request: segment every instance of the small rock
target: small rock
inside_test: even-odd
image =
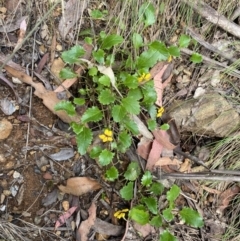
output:
[[[11,191],[9,190],[3,190],[3,194],[6,196],[10,196],[11,195]]]
[[[5,156],[2,154],[0,154],[0,163],[4,163],[6,160]]]
[[[14,178],[19,178],[21,175],[19,172],[15,171],[14,170],[13,177]]]
[[[43,176],[44,179],[47,180],[52,180],[52,178],[53,178],[51,173],[49,172],[45,172]]]
[[[201,96],[207,91],[201,87],[198,87],[195,91],[193,98],[196,99]]]
[[[5,166],[6,169],[10,169],[11,168],[15,166],[13,165],[15,165],[13,161],[8,161],[6,165]]]
[[[68,211],[69,210],[69,206],[70,206],[68,201],[64,201],[62,202],[62,206],[64,210],[64,211]]]
[[[2,195],[1,193],[0,200],[1,205],[4,201],[6,196],[3,194]]]
[[[224,97],[217,93],[208,93],[203,96],[199,99],[191,99],[193,100],[175,102],[172,107],[168,108],[167,112],[171,118],[175,119],[176,124],[181,131],[186,131],[196,133],[200,135],[207,135],[215,137],[223,137],[227,136],[234,131],[240,123],[240,119],[239,115],[236,111],[228,102]]]
[[[0,140],[4,140],[4,139],[8,138],[9,134],[10,135],[13,128],[12,124],[8,120],[4,119],[0,121]]]
[[[220,75],[220,71],[219,70],[215,70],[213,73],[212,77],[211,78],[211,84],[214,88],[215,87],[219,84],[221,79]]]
[[[34,221],[34,222],[36,225],[40,224],[41,220],[41,217],[37,216],[35,216]]]

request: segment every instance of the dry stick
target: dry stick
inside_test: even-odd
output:
[[[236,176],[230,175],[232,176],[217,175],[211,172],[207,173],[208,172],[204,173],[198,172],[200,173],[168,173],[159,175],[157,179],[159,180],[172,178],[176,179],[187,180],[201,180],[208,181],[206,180],[213,181],[231,181],[231,182],[235,181],[239,182],[240,180],[240,176]]]
[[[214,9],[202,1],[200,0],[180,0],[184,3],[185,3],[191,7],[199,14],[207,20],[212,23],[217,25],[223,29],[227,32],[233,35],[238,38],[240,38],[240,26],[230,21],[225,17],[222,15],[221,15]]]
[[[230,56],[226,53],[222,51],[221,51],[209,43],[202,39],[202,36],[193,31],[194,30],[189,27],[188,26],[186,32],[199,43],[206,48],[215,53],[216,53],[226,59],[232,63],[233,63],[238,60]]]
[[[207,57],[203,55],[202,56],[203,62],[207,63],[208,64],[213,65],[210,67],[214,67],[218,69],[221,68],[220,71],[223,71],[227,73],[228,75],[233,76],[239,78],[240,78],[240,71],[233,69],[231,69],[231,66],[228,66],[212,59]],[[183,48],[182,47],[181,52],[185,54],[190,55],[194,54],[195,52],[185,48]]]

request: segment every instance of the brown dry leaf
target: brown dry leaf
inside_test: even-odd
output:
[[[82,222],[76,233],[76,240],[79,241],[88,241],[88,235],[91,228],[94,224],[96,219],[96,210],[97,208],[94,202],[93,202],[90,207],[88,211],[89,215],[88,219]]]
[[[240,192],[240,187],[235,185],[236,186],[233,186],[229,188],[223,192],[221,194],[218,200],[218,207],[217,212],[221,214],[222,214],[224,210],[228,207],[229,203],[233,200],[234,196]]]
[[[64,68],[65,64],[61,58],[60,57],[58,58],[53,60],[51,67],[51,71],[54,75],[60,79],[61,79],[59,76],[60,71]]]
[[[63,15],[60,20],[58,28],[60,34],[63,39],[65,39],[66,35],[69,33],[70,29],[74,27],[74,26],[82,15],[84,11],[88,4],[89,0],[69,0],[64,7]]]
[[[151,171],[156,162],[158,161],[162,152],[162,150],[163,146],[158,142],[155,140],[153,140],[152,147],[148,157],[147,162],[146,169]]]
[[[87,177],[74,177],[69,179],[68,178],[66,186],[60,185],[58,187],[62,192],[70,194],[77,196],[79,196],[89,192],[97,190],[101,188],[101,185],[95,180],[91,179]]]
[[[34,94],[43,100],[43,104],[52,112],[58,116],[61,120],[67,123],[73,122],[79,122],[80,120],[80,115],[70,116],[64,111],[55,111],[54,108],[58,102],[62,101],[57,98],[57,93],[50,91],[46,89],[45,88],[42,83],[37,83],[33,82],[31,77],[23,72],[11,67],[7,65],[6,64],[4,68],[8,71],[6,72],[10,73],[13,77],[15,77],[19,79],[23,82],[30,85],[35,88],[35,90]]]
[[[134,229],[138,231],[144,238],[151,234],[154,234],[156,232],[154,228],[149,224],[141,225],[135,222],[133,222],[133,225]]]
[[[187,158],[186,158],[183,163],[182,163],[180,168],[179,171],[180,172],[189,172],[191,169],[191,160]]]
[[[20,24],[20,29],[17,43],[14,49],[15,52],[16,50],[21,48],[22,43],[25,36],[26,31],[27,27],[27,24],[26,19],[23,19],[21,23]]]
[[[157,130],[157,129],[153,131],[153,134],[155,138],[163,147],[167,149],[172,150],[177,147],[171,143],[168,139],[167,134],[167,132],[163,130]]]
[[[141,156],[143,159],[147,160],[151,149],[152,141],[153,140],[150,140],[147,138],[143,136],[140,140],[140,142],[138,144],[137,150],[137,154]]]
[[[177,168],[179,168],[182,162],[175,158],[171,159],[170,157],[162,157],[157,160],[159,161],[156,161],[155,166],[156,167],[161,167],[169,165],[174,166],[172,165],[177,166]]]
[[[173,66],[173,64],[169,64],[165,62],[158,62],[150,71],[151,76],[153,76],[154,84],[155,89],[157,94],[157,99],[155,103],[159,106],[162,106],[162,101],[163,91],[166,86],[170,81],[172,76],[171,77],[171,73]],[[163,81],[168,80],[165,82]]]

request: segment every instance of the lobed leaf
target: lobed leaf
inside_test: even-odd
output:
[[[93,107],[87,109],[83,115],[81,119],[83,123],[86,123],[90,121],[96,122],[101,120],[103,115],[101,111],[98,107],[93,106]]]
[[[133,185],[134,183],[132,182],[130,182],[122,188],[120,190],[120,194],[122,198],[128,201],[132,199],[133,197]]]
[[[87,127],[83,127],[81,132],[76,136],[76,140],[78,148],[78,152],[82,155],[86,154],[86,152],[92,141],[93,137],[92,131],[88,128]]]

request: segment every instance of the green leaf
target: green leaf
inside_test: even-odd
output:
[[[151,172],[149,171],[145,171],[144,175],[142,176],[141,183],[143,186],[150,186],[152,183],[152,177],[153,179]]]
[[[150,225],[155,227],[158,228],[162,226],[162,219],[160,215],[156,215],[158,216],[155,216],[151,219],[149,223]]]
[[[127,150],[131,145],[131,137],[128,133],[127,131],[122,131],[124,132],[120,132],[120,134],[118,136],[118,149],[121,153],[125,153]]]
[[[105,66],[111,66],[115,61],[115,55],[113,54],[108,54],[106,58],[105,64],[107,65]]]
[[[201,63],[202,61],[202,55],[201,55],[197,53],[193,53],[191,57],[190,56],[190,60],[194,63]]]
[[[110,85],[110,78],[108,76],[104,75],[102,76],[98,79],[98,81],[99,83],[105,86],[109,87]]]
[[[101,111],[100,111],[98,107],[93,106],[93,107],[87,109],[83,115],[81,119],[83,123],[86,123],[90,121],[96,122],[101,120],[103,115]]]
[[[73,103],[80,106],[85,104],[85,99],[81,98],[74,98],[73,102],[75,102]]]
[[[168,53],[169,52],[171,56],[178,57],[180,56],[180,49],[178,47],[174,46],[170,46],[168,49]]]
[[[140,56],[138,57],[136,65],[138,69],[145,68],[150,68],[154,66],[157,62],[159,59],[159,52],[153,49],[149,49],[149,50],[142,52]]]
[[[164,186],[160,183],[156,182],[154,182],[150,188],[149,191],[153,193],[154,195],[158,195],[162,194],[163,190],[164,190]]]
[[[82,132],[84,126],[75,122],[72,122],[70,125],[74,132],[74,133],[78,135],[78,134]]]
[[[124,125],[126,129],[127,129],[133,133],[135,135],[139,134],[139,130],[137,125],[133,120],[129,120],[131,119],[125,117],[123,120],[122,124]]]
[[[136,115],[140,113],[140,106],[139,101],[135,99],[131,96],[129,96],[122,99],[122,105],[126,110],[128,112],[131,114],[136,114]]]
[[[129,212],[129,217],[133,220],[142,225],[144,225],[148,223],[149,221],[149,213],[141,206],[135,206],[137,207],[133,207]]]
[[[127,112],[126,112],[125,108],[121,107],[123,106],[118,105],[114,105],[112,109],[112,116],[114,121],[117,122],[121,122],[124,118]]]
[[[95,60],[100,64],[104,64],[104,58],[105,52],[101,49],[96,50],[98,51],[93,51],[92,54]]]
[[[173,220],[174,216],[172,213],[172,208],[170,207],[165,209],[164,209],[162,213],[162,214],[165,219],[165,220],[169,222]]]
[[[124,85],[130,89],[136,89],[138,86],[138,81],[137,77],[129,74],[125,79],[123,82]]]
[[[128,96],[133,98],[137,100],[139,100],[143,98],[143,95],[140,88],[136,88],[134,89],[130,89],[128,93]]]
[[[63,52],[61,56],[64,62],[66,63],[73,64],[79,62],[79,58],[81,58],[85,53],[85,51],[83,47],[78,45],[73,46],[70,50],[66,51]]]
[[[157,41],[152,42],[149,46],[151,48],[149,49],[157,50],[158,52],[158,56],[159,54],[158,59],[161,60],[167,60],[169,56],[169,51],[165,44],[163,42]]]
[[[138,163],[136,162],[131,162],[128,166],[128,167],[124,175],[124,176],[126,179],[127,180],[134,181],[139,177],[141,170]]]
[[[90,13],[90,16],[94,19],[100,19],[104,20],[104,18],[105,18],[107,13],[109,12],[106,10],[101,11],[97,9],[94,9],[96,10],[92,10]]]
[[[142,102],[142,104],[148,108],[149,108],[156,102],[157,96],[153,83],[153,81],[149,81],[151,82],[147,82],[142,88],[142,91],[144,98]]]
[[[196,228],[200,228],[203,227],[204,224],[203,219],[198,212],[190,208],[184,207],[179,213],[181,218],[186,224]]]
[[[159,240],[160,241],[178,241],[177,238],[172,235],[168,230],[164,230],[162,234],[160,235]]]
[[[84,42],[90,45],[92,45],[93,41],[93,39],[89,37],[85,37],[84,40]]]
[[[82,155],[84,155],[86,152],[92,141],[93,136],[92,132],[89,128],[85,127],[83,127],[81,132],[76,136],[76,140],[78,148],[78,152]]]
[[[88,74],[91,76],[96,76],[98,72],[97,68],[95,67],[93,67],[88,70]]]
[[[157,205],[158,207],[157,202],[157,200],[155,198],[151,197],[143,197],[142,200],[145,204],[147,206],[148,210],[154,214],[157,214],[158,212]]]
[[[113,181],[117,179],[119,174],[117,169],[115,168],[117,167],[112,166],[111,168],[106,171],[106,179],[110,181]]]
[[[120,194],[122,198],[128,201],[132,199],[133,197],[133,185],[134,183],[132,182],[130,182],[122,188],[120,190]]]
[[[114,102],[115,101],[115,97],[112,92],[108,89],[106,89],[102,91],[101,92],[98,97],[99,102],[104,105],[107,105]]]
[[[114,46],[123,42],[123,38],[120,36],[116,34],[111,34],[113,35],[110,35],[104,38],[101,46],[103,50],[104,49],[109,49]]]
[[[155,9],[153,5],[153,4],[147,2],[147,3],[142,4],[142,5],[139,10],[139,18],[144,21],[145,27],[146,27],[155,23],[156,20],[155,15]]]
[[[191,39],[188,35],[182,34],[179,39],[178,44],[179,42],[179,47],[182,48],[187,48],[191,41]]]
[[[161,130],[166,130],[164,131],[169,130],[170,126],[169,124],[165,123],[166,124],[162,124],[160,127]]]
[[[156,119],[157,111],[157,107],[155,105],[152,105],[148,108],[148,112],[150,116],[152,119]]]
[[[156,129],[157,124],[155,120],[151,119],[150,119],[147,121],[148,129],[152,131]]]
[[[179,195],[180,193],[180,188],[176,185],[174,184],[171,188],[167,193],[167,200],[171,202],[174,202]]]
[[[62,110],[66,111],[69,116],[72,116],[76,114],[75,108],[73,104],[69,101],[61,101],[55,105],[54,110],[57,111]]]
[[[141,47],[142,45],[143,47],[143,40],[141,35],[137,33],[133,33],[132,42],[133,42],[133,46],[137,49]]]
[[[93,159],[98,158],[101,152],[102,152],[102,148],[99,146],[95,146],[91,149],[90,153],[90,157]]]
[[[112,160],[114,156],[114,155],[115,154],[110,151],[106,149],[105,149],[100,153],[99,158],[99,160],[98,161],[101,166],[105,166],[111,163]]]
[[[70,79],[78,76],[77,75],[77,74],[73,72],[70,68],[66,67],[68,68],[65,68],[61,69],[60,74],[59,72],[59,77],[63,79]]]

